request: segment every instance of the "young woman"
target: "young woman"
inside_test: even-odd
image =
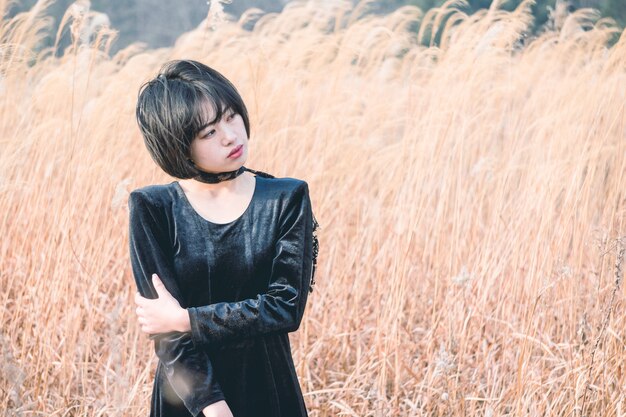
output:
[[[247,110],[235,87],[220,73],[198,62],[188,60],[167,62],[157,77],[141,86],[137,107],[137,120],[151,158],[168,174],[179,179],[168,184],[147,186],[131,191],[129,198],[129,239],[132,270],[139,291],[135,298],[139,323],[143,332],[151,335],[159,361],[152,395],[151,416],[288,417],[308,416],[291,355],[288,333],[298,329],[313,282],[317,250],[316,227],[306,182],[295,178],[279,178],[243,167],[248,155],[250,131]]]

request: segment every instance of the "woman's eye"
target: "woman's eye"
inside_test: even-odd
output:
[[[204,138],[208,138],[214,135],[215,131],[214,129],[212,130],[211,130],[205,133],[202,137]]]
[[[234,117],[238,114],[234,112],[230,114],[227,119],[227,120],[231,121],[230,120],[234,119]]]

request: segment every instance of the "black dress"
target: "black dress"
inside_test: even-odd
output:
[[[189,312],[192,331],[187,333],[174,332],[152,336],[159,361],[155,378],[150,415],[164,417],[202,415],[203,408],[224,398],[235,417],[291,417],[308,416],[292,358],[288,333],[298,329],[304,312],[312,273],[312,212],[307,182],[292,178],[270,178],[256,175],[253,197],[247,209],[238,219],[226,224],[213,223],[200,216],[191,205],[177,181],[168,184],[148,186],[134,190],[128,198],[130,258],[134,277],[142,297],[157,298],[150,276],[156,273],[169,291]]]

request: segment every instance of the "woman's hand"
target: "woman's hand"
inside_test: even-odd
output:
[[[152,278],[153,284],[158,295],[157,299],[148,299],[143,297],[137,292],[135,296],[135,301],[137,305],[136,311],[139,323],[143,332],[150,334],[166,333],[172,331],[187,332],[191,330],[188,312],[180,306],[179,302],[169,293],[157,275],[153,273]]]
[[[221,400],[208,406],[203,409],[203,413],[205,417],[234,417],[230,409],[225,401]]]

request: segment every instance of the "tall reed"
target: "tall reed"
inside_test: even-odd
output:
[[[127,191],[148,184],[172,181],[150,161],[133,118],[137,88],[169,58],[196,58],[220,70],[238,86],[251,112],[252,134],[249,168],[308,180],[320,232],[317,290],[311,294],[301,329],[291,335],[297,369],[311,416],[378,416],[622,415],[626,410],[626,369],[624,293],[618,282],[626,231],[626,34],[610,49],[607,41],[620,30],[588,9],[576,11],[558,27],[531,39],[527,32],[532,22],[529,0],[513,12],[504,12],[495,1],[491,9],[468,16],[457,10],[461,0],[452,1],[432,12],[406,6],[387,16],[367,15],[368,0],[352,10],[348,2],[292,2],[279,14],[262,15],[253,9],[239,21],[203,26],[180,37],[174,46],[150,51],[135,44],[110,57],[108,48],[116,33],[93,25],[95,16],[75,5],[63,21],[75,36],[75,42],[60,58],[55,50],[37,48],[49,23],[42,0],[28,13],[0,23],[0,225],[4,238],[0,242],[0,415],[141,416],[147,412],[155,360],[150,341],[140,332],[133,313],[134,284],[127,256]],[[423,46],[418,24],[443,33],[440,46]],[[257,20],[253,32],[241,29],[247,20]],[[0,12],[6,12],[9,3],[0,0]]]

